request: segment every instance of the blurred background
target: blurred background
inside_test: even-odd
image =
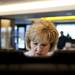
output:
[[[65,45],[63,47],[66,47],[64,48],[61,50],[66,50],[66,48],[67,47],[69,47],[69,49],[67,50],[73,51],[71,50],[75,50],[74,47],[75,49],[75,7],[74,9],[75,4],[74,0],[70,1],[65,0],[67,1],[64,2],[64,0],[0,0],[0,51],[25,51],[25,34],[29,27],[30,27],[32,20],[42,19],[47,20],[52,20],[55,25],[59,33],[59,37],[61,36],[60,32],[63,31],[64,35],[67,37],[68,34],[71,39],[69,43],[67,45],[63,42]],[[56,48],[54,49],[59,49],[57,45],[56,44]],[[62,45],[62,43],[60,44]]]

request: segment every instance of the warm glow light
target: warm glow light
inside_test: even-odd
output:
[[[64,10],[65,9],[66,10],[71,9],[75,9],[74,5],[75,7],[75,0],[69,0],[71,1],[65,0],[50,0],[52,1],[48,0],[46,1],[39,1],[33,2],[21,3],[13,4],[5,5],[1,5],[0,8],[0,15],[6,15],[17,14],[30,13],[43,12],[44,12],[47,11],[45,12],[51,11]],[[67,6],[68,8],[69,9],[66,8]],[[61,10],[60,8],[61,6]]]
[[[40,20],[38,19],[42,20],[46,20],[55,21],[59,21],[64,20],[62,21],[71,20],[75,20],[75,16],[57,16],[53,17],[48,17],[36,18],[32,18],[28,20]]]
[[[75,20],[75,16],[58,16],[54,17],[49,17],[39,18],[43,20],[49,20],[55,21],[59,20],[57,21],[64,20]]]

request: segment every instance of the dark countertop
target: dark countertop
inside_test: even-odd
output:
[[[42,57],[44,58],[38,57],[27,57],[21,52],[0,52],[0,64],[24,64],[28,63],[26,64],[30,63],[28,64],[33,63],[44,63],[57,64],[75,64],[75,51],[61,51],[54,53],[53,56],[48,57],[50,56],[46,57]]]
[[[53,56],[49,57],[41,58],[37,57],[39,58],[33,57],[27,57],[21,52],[0,52],[0,70],[13,71],[41,71],[42,72],[47,71],[51,72],[49,71],[72,71],[70,70],[75,71],[75,51],[58,51],[60,52],[56,52]]]

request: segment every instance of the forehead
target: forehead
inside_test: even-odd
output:
[[[37,26],[32,26],[31,30],[30,31],[30,36],[29,36],[32,41],[41,42],[48,42],[49,40],[49,30],[45,27],[41,25],[35,25]],[[39,26],[40,26],[40,27],[39,28]]]
[[[38,36],[34,36],[30,39],[34,42],[44,43],[48,43],[49,42],[49,38],[48,40],[47,36],[43,36],[37,35]]]

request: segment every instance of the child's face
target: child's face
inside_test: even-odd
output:
[[[40,43],[42,42],[37,42],[31,41],[30,44],[31,49],[33,52],[34,56],[46,56],[49,51],[50,47],[50,46],[49,42],[44,42]]]

